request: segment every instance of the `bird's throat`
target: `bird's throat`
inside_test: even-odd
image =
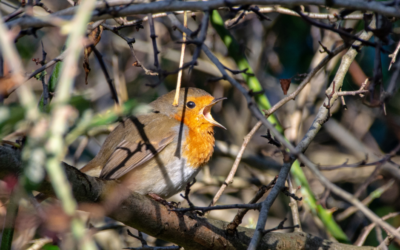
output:
[[[184,148],[182,156],[187,159],[187,163],[190,167],[197,168],[202,166],[209,161],[212,155],[214,148],[215,141],[213,128],[210,125],[206,128],[202,128],[195,130],[190,128],[183,144],[183,148]]]

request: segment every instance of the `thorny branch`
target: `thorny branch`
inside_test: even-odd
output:
[[[281,230],[290,229],[299,228],[299,225],[290,226],[286,227],[283,226],[285,221],[288,219],[286,218],[278,224],[279,225],[274,228],[266,230],[263,231],[263,234],[266,234],[274,231]]]
[[[184,10],[199,11],[206,9],[216,9],[226,7],[226,0],[213,0],[215,1],[199,2],[171,2],[163,1],[148,3],[131,5],[122,8],[118,7],[114,8],[112,13],[108,13],[103,10],[108,6],[104,2],[100,1],[96,4],[96,9],[93,14],[91,21],[127,16],[136,14],[151,13],[160,13],[168,11],[180,11]],[[378,13],[384,15],[396,17],[400,17],[400,14],[395,6],[387,6],[373,2],[363,2],[361,6],[358,1],[335,0],[330,7],[343,8],[358,9],[361,11],[369,11]],[[23,29],[27,27],[35,27],[54,26],[53,17],[64,18],[72,16],[76,11],[78,7],[70,7],[70,8],[54,13],[47,18],[40,19],[33,17],[20,18],[8,22],[8,27],[19,25]],[[287,1],[283,2],[278,0],[260,0],[252,2],[255,4],[260,5],[269,5],[278,4],[282,6],[292,6],[304,4],[304,1],[296,0]],[[120,0],[107,3],[109,7],[130,4],[132,0]],[[232,5],[239,5],[248,4],[248,0],[231,0],[228,2]],[[312,3],[316,5],[326,5],[325,0],[314,0]]]
[[[240,11],[242,11],[240,15],[236,18],[234,19],[232,23],[228,25],[230,28],[237,24],[246,14],[248,12],[252,12],[257,15],[260,19],[261,20],[272,20],[260,12],[260,8],[257,6],[252,6],[248,4],[247,5],[243,5],[237,8],[233,8],[233,6],[228,4],[230,11],[237,13]]]
[[[247,209],[252,209],[257,210],[260,208],[260,204],[262,203],[256,203],[254,204],[237,204],[225,205],[221,205],[210,207],[197,207],[195,206],[187,208],[177,208],[170,211],[173,211],[183,213],[190,211],[200,211],[204,213],[205,212],[213,210],[217,210],[234,209],[242,209],[240,208]]]
[[[359,36],[349,33],[342,29],[338,29],[334,28],[334,25],[327,25],[323,23],[316,21],[310,18],[309,18],[299,10],[295,10],[301,17],[309,23],[316,26],[320,28],[326,29],[334,32],[346,37],[359,41],[363,44],[368,46],[377,47],[377,44],[373,42],[370,42],[360,38]]]
[[[391,160],[391,158],[395,156],[396,154],[400,149],[400,145],[399,145],[389,153],[379,160],[373,162],[367,163],[368,159],[367,155],[366,157],[367,158],[359,162],[351,164],[347,164],[349,163],[347,161],[340,165],[334,166],[319,166],[319,169],[322,170],[326,171],[339,169],[340,168],[353,168],[365,166],[370,166],[381,165]]]
[[[394,180],[392,180],[390,181],[381,187],[380,187],[374,191],[363,200],[361,201],[364,205],[368,206],[374,199],[378,198],[391,187],[393,186],[394,182]],[[336,218],[338,221],[342,221],[346,219],[353,214],[358,211],[358,208],[353,206],[348,208],[336,216]]]
[[[240,209],[237,213],[232,222],[228,224],[227,229],[228,234],[229,234],[233,235],[236,231],[237,227],[242,223],[242,220],[245,215],[249,210],[250,209]],[[248,204],[253,204],[263,197],[263,195],[275,185],[278,177],[277,175],[267,186],[263,185],[258,191],[255,196]]]
[[[150,37],[152,41],[153,46],[154,58],[154,65],[156,68],[157,72],[160,72],[160,66],[158,58],[158,54],[160,53],[157,47],[157,43],[156,39],[157,37],[155,33],[154,21],[152,15],[150,14],[148,14],[148,17],[150,29]]]
[[[26,81],[30,79],[41,72],[52,66],[58,62],[63,60],[68,53],[68,50],[67,50],[63,52],[58,56],[47,63],[43,65],[39,68],[37,69],[26,77],[25,80]]]
[[[42,91],[43,101],[43,106],[46,107],[49,101],[50,97],[48,86],[45,81],[45,75],[43,74],[41,74],[40,79],[42,83],[43,93]],[[36,64],[39,64],[43,66],[46,62],[47,53],[45,52],[44,48],[43,41],[41,41],[42,51],[42,60],[38,62],[36,59]],[[33,60],[35,60],[34,58]]]
[[[366,227],[362,230],[362,232],[354,244],[356,246],[362,246],[368,235],[373,229],[376,225],[376,223],[372,223]],[[382,217],[382,220],[387,220],[389,219],[400,215],[400,212],[396,212],[394,213],[390,213]]]
[[[182,248],[179,246],[171,246],[155,247],[149,246],[143,236],[142,232],[138,231],[138,236],[137,236],[132,233],[131,233],[129,229],[127,229],[127,231],[128,235],[137,239],[141,241],[142,247],[137,248],[129,247],[123,249],[140,250],[178,250]]]
[[[129,47],[132,54],[133,58],[135,58],[136,62],[134,66],[139,67],[140,67],[144,70],[146,75],[158,75],[158,72],[155,72],[148,69],[141,63],[136,55],[135,51],[132,44],[135,43],[135,39],[134,38],[130,38],[123,35],[116,29],[107,24],[102,24],[102,26],[108,30],[109,30],[126,41]]]
[[[303,14],[310,18],[317,19],[326,19],[333,22],[333,21],[342,20],[362,20],[363,18],[363,14],[357,14],[347,15],[343,17],[342,17],[336,13],[333,14],[323,13],[303,12]],[[298,13],[287,8],[282,7],[278,5],[276,6],[268,7],[264,7],[260,8],[259,12],[262,13],[274,13],[272,12],[283,14],[300,17]],[[247,15],[252,15],[256,14],[252,12],[247,12],[242,15],[242,11],[238,16],[225,22],[225,26],[230,27],[234,26],[236,22],[237,23]]]
[[[192,182],[188,182],[185,189],[185,193],[184,195],[180,194],[180,196],[186,200],[190,208],[191,208],[195,207],[191,201],[190,202],[189,196],[191,189],[192,186],[196,183],[196,179],[194,178]]]
[[[96,48],[93,44],[90,46],[94,53],[99,63],[104,74],[110,90],[111,94],[112,97],[116,104],[119,104],[118,96],[115,88],[113,82],[113,80],[111,79],[102,56],[100,52],[96,49]]]

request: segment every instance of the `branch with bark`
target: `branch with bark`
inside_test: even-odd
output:
[[[116,206],[108,216],[127,225],[158,238],[172,242],[187,249],[246,249],[254,233],[254,230],[238,226],[236,232],[233,236],[228,233],[227,228],[229,223],[217,220],[207,219],[189,214],[182,214],[178,212],[173,212],[161,204],[145,196],[136,193],[132,193],[118,206]],[[273,249],[287,250],[296,248],[317,249],[324,249],[326,246],[333,250],[337,249],[350,250],[373,250],[373,247],[358,247],[334,242],[322,239],[303,232],[291,233],[279,233],[271,232],[264,235],[258,249]],[[86,175],[75,168],[66,164],[62,165],[72,188],[72,192],[79,203],[98,203],[110,187],[114,187],[119,184],[111,180],[104,180]],[[0,177],[1,179],[10,174],[17,174],[22,173],[20,153],[18,150],[8,146],[0,146]],[[49,182],[45,181],[37,190],[47,195],[54,196],[54,192]],[[91,206],[82,206],[82,208],[87,208]]]
[[[227,7],[227,0],[217,0],[205,2],[176,2],[162,1],[149,3],[137,4],[132,5],[132,0],[116,0],[107,2],[109,3],[100,2],[96,4],[96,9],[93,14],[91,21],[94,21],[145,13],[155,13],[187,10],[194,11],[201,11],[207,9],[215,9]],[[8,22],[8,27],[19,26],[23,29],[30,28],[37,28],[60,25],[62,20],[69,20],[75,14],[78,7],[70,7],[70,8],[57,12],[43,18],[39,18],[27,16],[16,19]],[[361,11],[372,11],[384,15],[395,17],[400,17],[400,14],[396,6],[387,6],[379,2],[368,2],[357,0],[353,1],[339,0],[333,1],[330,7],[341,8],[357,9]],[[296,0],[258,0],[251,3],[258,5],[271,5],[292,6],[305,4],[326,5],[326,0],[310,0],[306,1]],[[230,0],[229,3],[231,6],[248,4],[248,0]],[[121,4],[125,6],[120,7]]]

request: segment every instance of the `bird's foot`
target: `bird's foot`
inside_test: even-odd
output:
[[[179,208],[180,203],[174,202],[173,201],[169,202],[167,201],[163,198],[158,195],[153,193],[150,193],[147,195],[157,202],[161,203],[163,205],[169,209],[169,210],[173,210],[174,209]]]

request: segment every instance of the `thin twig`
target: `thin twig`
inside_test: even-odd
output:
[[[371,223],[371,224],[364,228],[354,244],[356,246],[362,246],[364,243],[367,237],[372,230],[376,225],[376,223]],[[397,216],[400,215],[400,212],[396,212],[394,213],[390,213],[382,217],[381,220],[387,220],[389,219]]]
[[[43,249],[43,245],[44,247],[45,245],[53,242],[53,239],[51,238],[46,237],[44,238],[36,239],[30,242],[33,243],[32,246],[31,246],[25,250],[38,250]]]
[[[327,25],[323,23],[319,22],[307,17],[307,16],[300,11],[298,11],[300,10],[296,11],[303,19],[312,25],[317,26],[317,27],[329,30],[349,38],[359,41],[364,45],[375,47],[377,46],[377,43],[373,42],[370,42],[366,40],[362,39],[358,36],[347,32],[345,30],[333,28],[335,27],[331,25]]]
[[[130,16],[137,14],[150,13],[160,13],[168,11],[180,11],[184,10],[199,11],[206,9],[217,9],[222,7],[226,7],[227,0],[214,0],[212,1],[189,1],[185,2],[177,1],[168,2],[162,1],[157,1],[149,3],[136,4],[127,6],[120,10],[118,8],[112,13],[105,12],[101,9],[106,7],[105,1],[99,1],[96,5],[97,10],[94,10],[91,21],[102,19],[106,19],[119,17]],[[378,4],[374,1],[370,2],[363,2],[362,6],[358,1],[339,0],[335,0],[330,7],[335,8],[357,9],[361,11],[372,11],[387,16],[400,17],[400,14],[398,10],[395,6],[386,6],[382,4]],[[74,15],[78,7],[71,7],[52,14],[45,18],[29,17],[16,19],[7,23],[8,27],[19,25],[23,29],[30,27],[35,27],[54,26],[55,24],[52,18],[54,17],[61,18],[66,18]],[[258,0],[257,4],[262,5],[279,4],[283,6],[294,6],[303,4],[305,1],[298,0],[294,0],[282,2],[275,0]],[[234,6],[239,5],[248,4],[248,0],[230,0],[229,3]],[[114,1],[109,3],[108,6],[113,6],[131,3],[131,0],[126,0],[124,1]],[[313,5],[326,5],[326,0],[314,0]]]
[[[152,15],[150,14],[148,14],[149,25],[150,29],[150,37],[152,41],[154,57],[154,65],[156,68],[158,73],[160,71],[160,67],[158,57],[159,52],[157,47],[157,43],[156,39],[157,37],[155,33],[154,21]]]
[[[50,10],[46,5],[39,1],[39,2],[34,5],[40,7],[48,13],[50,13],[50,14],[54,12]]]
[[[197,47],[192,57],[192,64],[189,69],[189,71],[192,69],[196,62],[200,54],[202,45],[203,45],[206,38],[208,26],[209,19],[209,15],[210,15],[209,11],[204,11],[204,15],[202,20],[200,29],[200,33],[198,37],[195,41],[197,45]],[[194,34],[192,33],[190,36],[191,36]]]
[[[387,246],[384,243],[383,245],[381,244],[385,242],[384,241],[382,235],[382,229],[379,227],[375,227],[376,234],[376,238],[378,242],[379,242],[382,250],[388,250]]]
[[[391,187],[393,186],[394,182],[394,180],[392,180],[380,187],[374,191],[361,202],[366,206],[367,206],[374,200],[378,198]],[[359,210],[357,207],[353,206],[348,208],[336,216],[336,220],[341,221],[345,220],[346,219],[353,214]]]
[[[179,94],[181,86],[182,77],[183,73],[183,70],[180,70],[178,74],[176,87],[176,91],[173,103],[172,105],[174,106],[178,106],[179,100]],[[182,43],[181,48],[181,53],[179,65],[179,69],[183,67],[186,44],[186,43]],[[184,27],[187,27],[187,11],[185,11],[184,14]],[[186,40],[186,33],[182,33],[182,40],[185,42]]]
[[[385,100],[387,99],[394,94],[396,90],[396,85],[398,89],[398,83],[400,79],[400,60],[396,60],[398,61],[394,64],[392,74],[389,85],[384,93],[383,99]]]
[[[182,247],[178,246],[169,246],[155,247],[149,246],[144,238],[142,233],[139,230],[138,232],[138,236],[137,236],[130,232],[131,231],[127,229],[127,231],[128,235],[137,239],[141,241],[142,247],[136,248],[130,247],[124,248],[122,249],[140,250],[178,250]]]
[[[196,183],[196,179],[194,178],[192,182],[189,182],[186,184],[185,191],[184,195],[180,194],[181,197],[186,200],[190,208],[193,208],[194,206],[192,202],[190,201],[189,196],[191,189],[192,186]]]
[[[132,233],[131,233],[129,229],[127,229],[127,231],[128,235],[139,240],[141,243],[143,248],[143,246],[148,246],[147,242],[146,241],[143,236],[143,235],[139,230],[138,232],[138,236],[137,236]]]
[[[46,84],[45,78],[45,74],[42,74],[40,78],[41,78],[43,93],[42,92],[43,102],[43,107],[46,107],[49,102],[50,98],[48,86],[48,84]],[[43,41],[41,41],[42,49],[42,60],[39,62],[42,66],[45,65],[47,54],[44,49]]]
[[[96,57],[100,65],[105,77],[111,93],[111,95],[116,104],[119,105],[119,102],[116,90],[113,83],[113,80],[111,79],[101,53],[97,50],[95,46],[92,44],[90,46]]]
[[[135,248],[131,247],[124,248],[122,249],[139,250],[178,250],[182,248],[179,246],[154,246],[156,247],[148,246],[144,246],[142,247]]]
[[[302,12],[310,18],[317,19],[326,19],[332,22],[343,19],[346,20],[362,20],[363,18],[363,14],[356,14],[348,15],[342,18],[337,14],[335,12],[334,14],[324,13]],[[259,12],[264,13],[277,13],[294,16],[299,17],[300,17],[300,15],[294,11],[290,10],[290,9],[279,6],[274,6],[270,7],[263,7],[259,9]],[[242,20],[244,16],[251,15],[255,15],[255,13],[251,12],[247,12],[243,11],[236,17],[232,19],[225,21],[225,26],[227,27],[231,27],[235,25],[235,22],[239,22],[242,17]]]
[[[66,50],[58,56],[47,63],[41,67],[37,69],[26,77],[25,80],[26,81],[30,79],[39,73],[52,66],[58,62],[63,60],[68,53],[68,50]]]
[[[318,41],[323,50],[321,52],[321,50],[318,52],[322,53],[326,52],[328,55],[333,56],[332,52],[326,47],[320,42],[322,41]]]
[[[234,209],[242,209],[240,208],[248,209],[252,209],[256,210],[260,209],[260,204],[262,203],[256,203],[254,204],[237,204],[225,205],[221,205],[210,207],[197,207],[195,206],[187,208],[180,208],[172,209],[171,211],[179,212],[184,213],[190,211],[198,211],[205,212],[213,210],[217,210]]]
[[[271,229],[265,230],[264,229],[263,234],[265,234],[275,231],[279,230],[292,229],[299,228],[299,225],[297,225],[286,227],[283,226],[285,221],[288,219],[286,218],[278,224],[279,225]]]
[[[297,227],[295,227],[295,232],[302,232],[302,229],[301,225],[300,216],[298,208],[297,200],[294,198],[290,196],[290,201],[289,205],[291,209],[292,213],[292,215],[293,225],[297,225]],[[289,175],[287,180],[290,194],[291,193],[296,193],[297,189],[297,188],[294,187],[292,179],[290,175]]]
[[[240,209],[237,213],[233,220],[226,226],[228,234],[233,235],[236,231],[237,227],[242,223],[242,220],[245,215],[249,210],[250,209]],[[258,191],[255,196],[248,204],[253,204],[263,197],[263,195],[275,185],[278,177],[277,175],[267,186],[263,185]]]
[[[392,66],[396,61],[396,59],[397,55],[400,50],[400,40],[395,50],[392,54],[389,55],[390,58],[392,58],[390,63],[389,66],[388,70],[390,70]]]
[[[132,39],[127,37],[123,35],[117,30],[108,25],[103,23],[102,26],[106,29],[112,32],[126,41],[129,47],[132,54],[132,55],[136,61],[135,65],[136,67],[140,67],[144,70],[146,75],[154,75],[152,76],[158,75],[158,72],[155,72],[148,69],[142,64],[136,55],[134,48],[132,44],[135,43],[135,39],[133,37]]]
[[[226,187],[232,183],[234,175],[235,175],[244,152],[249,142],[258,129],[261,127],[262,124],[259,120],[251,130],[244,138],[242,145],[237,155],[233,165],[229,173],[224,182],[221,186],[217,193],[214,197],[212,201],[209,205],[210,206],[214,206],[226,188]]]
[[[382,179],[382,176],[377,176],[379,171],[381,170],[383,164],[378,164],[370,175],[358,188],[354,193],[354,197],[359,198],[361,195],[367,188],[370,184],[379,179]]]
[[[340,165],[332,166],[319,166],[319,169],[325,171],[335,170],[337,169],[346,167],[347,168],[354,168],[362,166],[370,166],[381,165],[387,162],[393,157],[396,155],[397,151],[399,151],[400,149],[400,144],[399,144],[390,152],[378,160],[373,162],[367,163],[368,159],[368,157],[367,157],[359,162],[351,164],[347,164],[348,161]]]
[[[15,10],[15,11],[4,17],[4,22],[7,22],[13,18],[23,13],[24,12],[24,8],[21,8],[21,7]]]
[[[389,234],[387,236],[380,244],[377,248],[377,250],[387,250],[389,246],[393,241],[395,238],[394,239],[393,235]],[[398,226],[397,231],[400,232],[400,227],[399,228]]]

